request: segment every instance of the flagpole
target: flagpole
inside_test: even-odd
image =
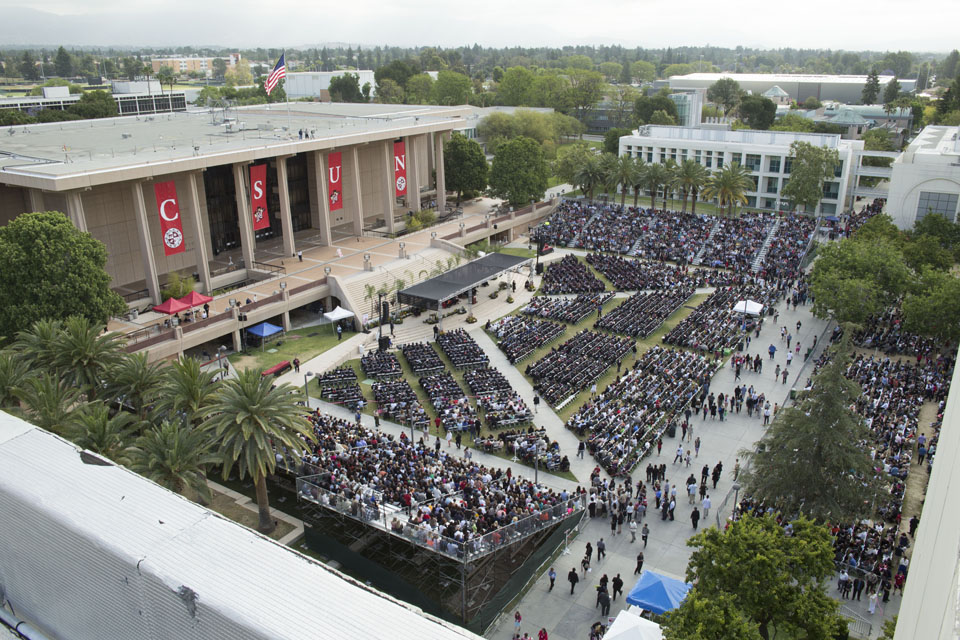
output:
[[[288,131],[292,139],[292,125],[290,107],[290,100],[288,92],[286,90],[286,86],[284,86],[286,107],[287,109]],[[282,54],[284,61],[285,67],[285,49]],[[284,85],[287,83],[284,80]]]

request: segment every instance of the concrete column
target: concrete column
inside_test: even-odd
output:
[[[209,265],[209,256],[207,252],[207,241],[202,220],[203,212],[201,208],[197,180],[202,178],[202,173],[198,172],[187,175],[188,189],[188,195],[193,213],[193,228],[196,238],[194,250],[197,268],[200,280],[204,287],[204,292],[209,295],[212,290],[211,275]]]
[[[81,191],[71,191],[66,194],[67,213],[70,220],[79,231],[84,232],[88,231],[82,202]]]
[[[235,352],[240,352],[242,349],[241,339],[240,332],[239,328],[233,330],[231,335],[233,344],[233,348]]]
[[[384,168],[385,176],[384,185],[385,189],[384,196],[384,214],[386,227],[388,233],[395,233],[395,228],[394,212],[396,199],[395,194],[395,182],[394,178],[395,172],[394,162],[393,143],[391,139],[384,141]]]
[[[405,145],[407,161],[407,203],[410,210],[416,213],[420,208],[420,190],[419,159],[416,153],[417,143],[419,136],[408,136],[405,140]]]
[[[427,149],[427,183],[428,187],[434,186],[433,177],[433,172],[435,167],[434,148],[434,133],[426,133],[425,138]]]
[[[288,175],[286,161],[289,156],[279,156],[277,159],[277,179],[279,192],[280,206],[280,215],[283,238],[283,246],[285,257],[292,257],[296,255],[295,241],[292,223],[292,216],[290,202],[288,182]]]
[[[43,196],[41,189],[28,189],[31,211],[34,212],[41,212],[45,210]]]
[[[132,185],[132,192],[142,259],[146,284],[151,300],[156,304],[161,303],[161,298],[156,265],[154,258],[142,188],[142,183],[135,181]]]
[[[250,208],[248,204],[248,193],[246,176],[247,172],[247,163],[235,163],[233,167],[235,186],[235,196],[238,213],[238,219],[241,242],[241,247],[245,268],[252,268],[255,255],[255,238],[253,230]]]
[[[445,175],[444,168],[443,143],[443,136],[439,133],[434,133],[434,151],[436,166],[436,189],[437,211],[438,215],[442,215],[445,211],[446,205]]]
[[[363,208],[358,147],[353,145],[348,152],[348,157],[352,170],[352,187],[354,191],[354,197],[356,204],[355,216],[353,221],[354,233],[358,237],[363,235],[364,213]]]
[[[283,312],[281,316],[282,322],[282,326],[285,331],[290,331],[291,329],[290,313],[289,308]],[[288,290],[284,289],[282,293],[282,299],[288,306],[289,300],[289,295]]]
[[[328,178],[324,159],[324,154],[320,151],[314,151],[308,157],[308,164],[312,165],[313,173],[313,181],[311,197],[315,201],[315,206],[312,211],[312,226],[319,231],[322,245],[327,246],[332,245],[332,236],[331,232],[328,187]]]

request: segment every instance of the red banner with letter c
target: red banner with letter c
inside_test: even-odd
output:
[[[161,233],[165,255],[171,256],[185,251],[185,247],[181,217],[174,180],[154,184],[155,196],[160,218]]]
[[[270,227],[266,197],[266,164],[250,165],[251,208],[253,217],[253,228],[255,231],[264,229]]]
[[[341,152],[333,152],[328,154],[328,188],[329,210],[333,211],[342,209],[343,203]]]
[[[406,176],[407,176],[406,169],[405,144],[403,140],[394,142],[394,159],[396,194],[397,198],[407,193]]]

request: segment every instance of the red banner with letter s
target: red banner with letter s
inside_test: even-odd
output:
[[[253,230],[261,230],[270,227],[266,197],[266,164],[259,165],[250,165],[251,208],[253,217]]]
[[[407,194],[406,175],[406,169],[405,144],[402,140],[394,142],[394,162],[395,174],[396,196],[398,197]]]
[[[329,211],[341,210],[343,205],[341,152],[333,152],[328,155],[328,187]]]
[[[155,196],[160,218],[161,232],[165,255],[171,256],[185,251],[185,246],[179,205],[174,181],[169,181],[154,184]]]

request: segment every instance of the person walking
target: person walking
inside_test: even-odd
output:
[[[293,361],[294,368],[296,373],[299,373],[300,369],[300,362],[299,358],[295,357]]]
[[[646,548],[648,542],[649,530],[647,523],[644,523],[641,532],[641,540],[642,538],[644,548]],[[642,552],[641,554],[640,554],[642,559]],[[642,565],[642,560],[641,563]]]
[[[622,595],[624,583],[619,573],[611,580],[612,590],[612,600],[616,601],[618,594]]]
[[[699,521],[701,516],[699,511],[696,506],[695,506],[690,516],[693,527],[695,531],[697,530]]]
[[[535,414],[537,414],[540,401],[539,395],[535,395],[533,399],[534,408],[535,410]]]
[[[634,575],[637,575],[641,573],[644,562],[644,555],[642,551],[638,553],[637,558],[636,566],[635,570]]]
[[[598,562],[605,557],[605,553],[606,545],[603,538],[601,537],[597,544],[597,554]]]
[[[700,505],[703,507],[703,511],[702,515],[705,520],[709,515],[709,511],[712,503],[710,499],[709,494],[706,494],[702,500]]]
[[[683,446],[679,444],[673,463],[675,464],[678,460],[682,462],[683,458]]]
[[[630,520],[629,526],[631,537],[630,543],[635,542],[637,531],[637,522],[634,520]]]
[[[577,456],[578,458],[582,459],[584,458],[585,450],[585,443],[584,441],[580,441],[578,447]]]
[[[515,632],[519,634],[522,618],[521,614],[519,610],[517,610],[514,617],[515,623]]]
[[[342,334],[343,330],[341,326],[338,324],[336,328],[337,337],[339,342],[342,338]]]
[[[771,406],[768,401],[765,405],[763,414],[764,418],[763,424],[768,425],[770,421],[771,411]]]
[[[585,552],[589,563],[592,559],[593,548],[590,542],[586,542]]]
[[[571,588],[570,594],[573,596],[576,584],[579,582],[579,577],[577,573],[575,568],[572,568],[568,574],[568,581],[570,582]]]
[[[600,600],[601,616],[605,617],[609,616],[611,601],[608,593],[605,589],[600,592]]]
[[[548,640],[548,633],[545,628],[541,628],[538,634],[537,640]]]
[[[700,437],[699,436],[695,439],[694,443],[695,453],[695,457],[698,457],[701,443]]]

